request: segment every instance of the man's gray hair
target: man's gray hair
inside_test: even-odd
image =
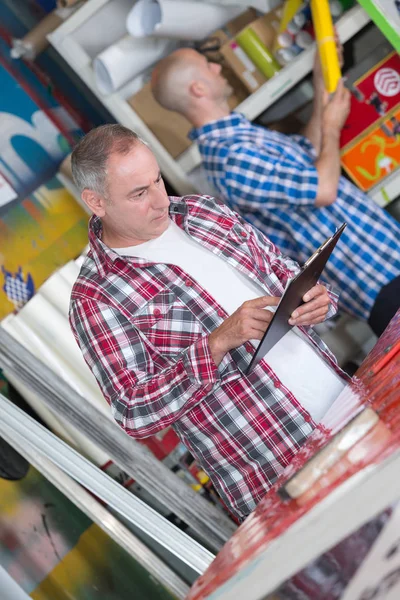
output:
[[[111,154],[115,152],[122,155],[126,155],[136,143],[146,144],[135,132],[119,124],[107,124],[98,127],[92,130],[80,140],[73,150],[71,158],[72,173],[74,181],[80,193],[85,189],[90,189],[105,197],[107,196],[107,162]]]

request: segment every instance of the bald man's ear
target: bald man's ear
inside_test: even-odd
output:
[[[101,218],[105,215],[106,211],[105,209],[106,205],[106,201],[101,195],[94,191],[89,189],[84,189],[81,195],[83,202],[87,205],[91,212]]]
[[[196,81],[194,81],[190,84],[189,89],[190,94],[195,98],[199,98],[203,97],[206,93],[207,89],[204,83],[200,80]]]

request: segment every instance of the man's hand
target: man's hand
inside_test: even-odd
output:
[[[279,302],[280,298],[271,296],[264,296],[244,303],[216,329],[209,335],[209,345],[214,362],[218,365],[226,353],[230,350],[237,347],[250,340],[254,339],[261,340],[273,316],[272,312],[264,308],[268,306],[277,306]]]
[[[329,310],[330,300],[327,290],[323,285],[318,284],[312,288],[304,295],[303,299],[305,303],[295,310],[292,314],[288,324],[298,326],[313,325],[324,321]]]
[[[327,99],[323,114],[323,130],[326,132],[339,134],[343,127],[350,111],[351,98],[351,94],[349,90],[345,88],[343,79],[341,79],[334,95],[330,100]]]

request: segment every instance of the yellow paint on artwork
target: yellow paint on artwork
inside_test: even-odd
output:
[[[57,565],[45,579],[41,582],[30,596],[34,600],[48,600],[52,598],[59,600],[74,600],[81,596],[76,594],[84,585],[91,584],[95,585],[98,578],[98,570],[104,561],[104,557],[110,542],[108,536],[96,525],[91,525],[81,536],[77,544]]]
[[[395,135],[391,134],[391,123],[389,119],[381,125],[371,130],[369,134],[357,143],[351,146],[349,150],[343,152],[341,159],[343,167],[349,175],[363,191],[367,191],[376,185],[376,184],[395,170],[400,167],[400,135]],[[400,118],[400,109],[393,115],[399,122]]]
[[[17,514],[19,509],[19,503],[21,499],[21,493],[18,487],[11,481],[0,478],[0,496],[1,500],[0,507],[2,516],[13,516]]]
[[[136,600],[175,600],[173,596],[160,584],[138,563],[101,530],[97,525],[93,524],[81,535],[77,544],[57,565],[29,596],[34,600]]]
[[[29,273],[33,279],[36,290],[57,268],[79,255],[87,243],[87,226],[88,216],[72,195],[54,178],[25,200],[11,207],[0,220],[0,265],[10,273],[16,273],[21,266],[24,280]],[[9,298],[3,289],[5,276],[0,271],[0,320],[19,306]]]

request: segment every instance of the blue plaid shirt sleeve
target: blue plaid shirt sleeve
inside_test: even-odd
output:
[[[310,166],[304,167],[286,155],[273,154],[250,142],[249,144],[233,144],[227,154],[225,164],[224,182],[230,202],[239,210],[256,208],[260,203],[267,203],[270,208],[281,208],[294,206],[314,206],[318,187],[318,172],[310,160]]]
[[[308,138],[302,135],[296,134],[292,134],[289,136],[291,140],[296,142],[309,156],[311,161],[314,162],[317,158],[317,154],[314,146]]]

